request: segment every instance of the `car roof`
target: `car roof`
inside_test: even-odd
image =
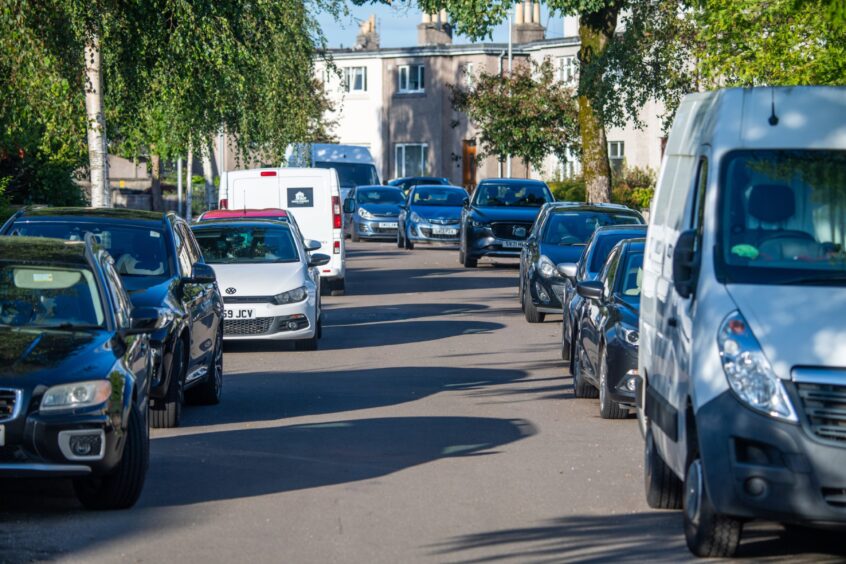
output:
[[[191,226],[192,230],[200,230],[220,226],[231,227],[235,226],[248,227],[269,227],[267,226],[283,228],[289,230],[293,227],[287,222],[274,220],[269,218],[246,218],[242,219],[225,219],[204,221],[200,223],[196,223]]]
[[[40,237],[12,236],[10,237],[0,237],[0,260],[10,260],[51,264],[71,264],[81,266],[89,266],[85,243],[81,241],[70,241]]]
[[[616,225],[599,226],[594,232],[594,236],[597,237],[607,234],[613,235],[622,232],[646,232],[648,226],[645,224],[620,224]]]
[[[436,184],[432,185],[426,184],[421,184],[419,185],[415,185],[412,190],[433,188],[431,189],[447,189],[460,190],[466,193],[466,189],[460,186],[451,185],[447,184]]]
[[[503,184],[517,184],[521,185],[525,184],[529,184],[546,185],[546,183],[542,181],[534,179],[506,178],[490,178],[479,181],[479,185],[492,183]]]
[[[636,210],[620,204],[602,203],[566,202],[551,202],[544,205],[554,208],[550,212],[563,211],[581,211],[604,212],[629,212],[635,215],[643,216]]]
[[[367,190],[377,189],[392,190],[390,191],[396,190],[400,190],[398,187],[389,185],[359,185],[354,188],[354,190],[369,189]]]
[[[37,208],[27,208],[19,212],[15,219],[69,219],[85,221],[130,222],[140,224],[163,223],[169,212],[154,212],[122,208],[60,207],[39,207]]]
[[[279,208],[265,208],[263,209],[224,210],[211,210],[203,213],[200,219],[204,221],[228,218],[257,218],[266,217],[270,218],[279,217],[288,217],[289,215],[286,210]]]
[[[622,246],[624,251],[644,251],[646,238],[632,238],[630,239],[624,239],[617,244]]]

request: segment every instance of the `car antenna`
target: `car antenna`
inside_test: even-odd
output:
[[[775,112],[774,93],[774,87],[771,87],[771,114],[767,122],[772,126],[777,126],[779,122],[779,119]]]

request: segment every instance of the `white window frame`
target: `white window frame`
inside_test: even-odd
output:
[[[566,56],[558,57],[558,77],[560,81],[566,84],[573,84],[577,82],[578,76],[578,61],[576,55],[570,55]]]
[[[608,141],[608,152],[609,160],[623,160],[625,157],[625,145],[624,141]]]
[[[473,89],[475,82],[475,65],[472,61],[465,64],[464,73],[464,77],[465,87],[469,89]]]
[[[559,159],[559,172],[562,179],[571,179],[579,176],[581,172],[581,163],[580,161],[572,150],[567,150],[563,159]]]
[[[418,174],[412,174],[405,170],[405,153],[408,147],[416,147],[421,149],[420,176],[425,176],[428,172],[427,162],[428,158],[428,143],[397,143],[395,146],[395,178],[401,178],[409,176],[418,176]]]
[[[425,92],[425,65],[417,63],[417,64],[400,65],[397,67],[398,89],[399,93],[420,93]],[[411,77],[416,73],[417,85],[416,89],[411,87]]]
[[[345,92],[352,93],[360,93],[367,92],[367,66],[351,66],[349,67],[343,67],[343,74],[342,85]],[[358,72],[360,72],[361,78],[361,84],[362,88],[354,88]]]

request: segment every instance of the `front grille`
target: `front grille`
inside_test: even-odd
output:
[[[13,389],[0,389],[0,420],[4,420],[12,417],[15,411],[16,404],[18,399],[18,391]]]
[[[846,441],[846,385],[835,385],[831,384],[796,382],[796,388],[809,426],[812,432],[820,438],[836,441]]]
[[[430,219],[429,222],[436,225],[456,225],[456,226],[460,223],[460,219]]]
[[[274,296],[224,296],[223,300],[225,304],[234,304],[257,303],[275,303]]]
[[[493,232],[496,237],[502,239],[521,240],[525,240],[531,230],[532,226],[532,222],[495,222],[491,224],[491,226]],[[518,231],[522,228],[523,232],[521,235],[517,235],[514,231]]]
[[[239,335],[243,336],[250,335],[263,335],[269,332],[275,318],[273,317],[261,317],[256,319],[238,320],[225,319],[223,323],[224,333],[228,335]]]
[[[388,234],[395,235],[397,232],[397,228],[382,228],[377,226],[376,224],[371,227],[373,234]]]

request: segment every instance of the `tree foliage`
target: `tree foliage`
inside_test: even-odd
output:
[[[508,155],[516,156],[539,169],[548,155],[553,154],[562,159],[578,146],[578,111],[574,91],[556,78],[552,63],[547,60],[540,64],[518,66],[510,76],[482,72],[470,89],[452,86],[453,105],[456,109],[464,112],[479,130],[480,150],[478,156],[479,160],[491,155],[501,157]]]

